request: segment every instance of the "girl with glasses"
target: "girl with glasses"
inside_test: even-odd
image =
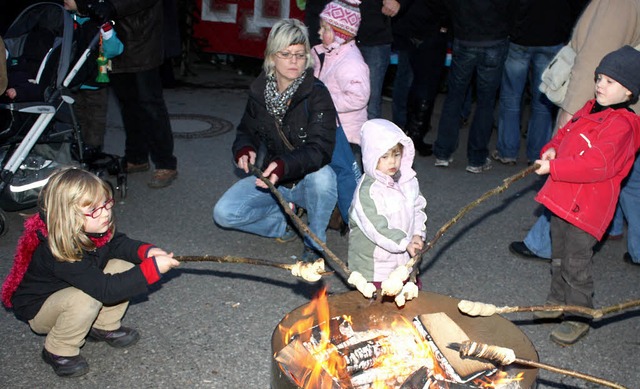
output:
[[[148,286],[158,281],[164,273],[179,265],[173,254],[147,243],[134,240],[115,230],[112,193],[108,184],[92,173],[76,168],[67,168],[54,173],[40,193],[39,200],[40,212],[26,220],[24,232],[18,243],[13,266],[2,287],[2,301],[8,308],[12,308],[19,319],[27,321],[34,332],[46,335],[42,356],[58,376],[73,377],[85,374],[90,367],[79,352],[86,338],[93,341],[104,341],[114,347],[127,347],[134,344],[140,336],[136,329],[121,326],[121,322],[131,297],[148,292]]]

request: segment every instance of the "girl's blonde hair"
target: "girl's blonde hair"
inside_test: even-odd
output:
[[[308,29],[302,22],[296,19],[283,19],[274,24],[269,33],[264,56],[263,69],[268,76],[272,75],[275,70],[275,66],[274,57],[276,53],[292,45],[302,44],[305,48],[306,58],[306,62],[305,69],[313,67],[313,59],[310,52],[310,44],[308,36]]]
[[[83,251],[90,251],[96,249],[96,245],[83,230],[86,217],[81,209],[88,206],[100,207],[104,201],[112,198],[112,190],[106,182],[90,172],[76,168],[66,168],[56,172],[51,176],[39,195],[39,206],[43,213],[47,227],[49,248],[56,259],[60,261],[73,262],[81,260]],[[112,235],[115,227],[113,217],[107,231]]]

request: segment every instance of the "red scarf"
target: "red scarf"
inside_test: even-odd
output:
[[[25,274],[32,259],[33,254],[40,243],[40,240],[37,233],[40,232],[45,239],[48,235],[46,224],[41,220],[39,213],[27,219],[24,224],[24,231],[18,242],[13,265],[9,273],[2,286],[1,296],[2,302],[7,308],[12,308],[11,298],[17,289]],[[110,240],[111,234],[109,233],[99,238],[89,237],[97,247],[102,247]]]

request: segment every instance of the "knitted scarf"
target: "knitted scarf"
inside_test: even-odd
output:
[[[8,308],[12,308],[11,299],[21,282],[27,270],[32,258],[33,254],[40,243],[38,232],[45,238],[49,235],[46,226],[39,214],[35,214],[27,219],[24,224],[24,231],[22,235],[19,239],[14,257],[14,262],[12,267],[2,286],[1,295],[2,303]],[[89,237],[97,247],[102,247],[110,240],[111,232],[99,237]]]
[[[278,125],[282,125],[282,121],[288,108],[289,101],[305,78],[306,70],[302,75],[294,80],[284,92],[278,93],[275,75],[268,76],[266,80],[266,85],[264,93],[266,108],[269,114],[274,117]]]

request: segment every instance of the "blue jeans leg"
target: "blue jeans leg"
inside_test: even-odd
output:
[[[524,240],[524,243],[533,253],[542,258],[551,259],[551,244],[550,221],[550,212],[545,209],[536,222],[529,231]]]
[[[382,92],[384,80],[390,59],[391,49],[391,44],[382,44],[384,45],[366,46],[358,46],[366,64],[368,65],[370,73],[370,98],[367,110],[368,114],[368,119],[382,118],[382,110],[381,106],[382,100]]]
[[[558,109],[539,89],[542,74],[545,68],[562,46],[562,44],[557,46],[547,46],[535,47],[533,51],[532,64],[532,68],[531,93],[532,97],[531,106],[531,113],[527,133],[527,148],[526,150],[527,160],[532,162],[539,158],[542,147],[550,140],[552,132],[554,118]]]
[[[517,158],[519,152],[521,133],[520,129],[522,96],[527,80],[529,69],[530,54],[526,47],[512,43],[510,43],[508,52],[504,67],[500,89],[499,106],[498,133],[497,143],[496,147],[500,155],[505,158]]]
[[[274,197],[269,190],[256,187],[255,183],[256,177],[248,176],[237,182],[229,188],[217,202],[213,210],[213,221],[223,228],[234,229],[255,234],[260,236],[276,238],[283,235],[287,225],[286,216]]]
[[[433,151],[436,159],[449,159],[458,147],[460,122],[463,107],[475,68],[477,61],[476,55],[469,47],[461,45],[454,39],[452,61],[447,81],[447,95],[444,102],[438,127],[438,132]]]
[[[631,171],[622,187],[619,202],[621,208],[627,221],[627,247],[633,261],[640,264],[640,174],[640,157],[637,157]]]
[[[476,73],[476,108],[471,126],[469,130],[469,135],[467,149],[468,164],[472,166],[480,166],[484,165],[489,153],[488,146],[493,129],[494,116],[497,94],[501,82],[504,64],[508,49],[508,42],[505,38],[505,40],[493,46],[487,47],[473,47],[478,59]]]

